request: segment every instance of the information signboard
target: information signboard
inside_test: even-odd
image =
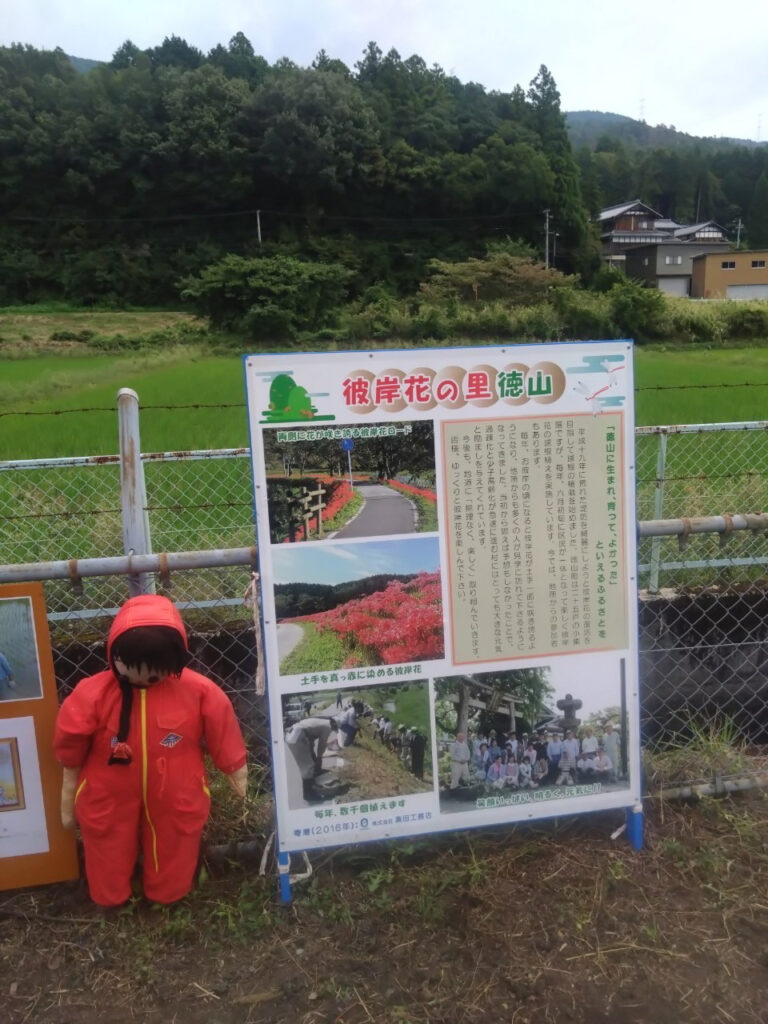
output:
[[[503,347],[245,356],[280,852],[636,805],[640,799],[636,616],[632,343],[616,341]]]

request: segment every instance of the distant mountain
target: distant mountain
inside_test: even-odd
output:
[[[72,65],[78,73],[82,74],[86,73],[103,64],[103,62],[67,55],[68,58]]]
[[[752,148],[767,145],[750,140],[721,137],[697,137],[678,131],[672,126],[660,125],[652,126],[644,122],[619,114],[596,111],[573,111],[564,113],[572,144],[576,148],[583,146],[594,148],[601,137],[605,136],[622,141],[627,146],[641,148],[663,147],[668,149],[695,146],[710,149],[737,146],[744,146]]]

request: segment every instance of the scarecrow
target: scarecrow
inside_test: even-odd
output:
[[[69,829],[79,823],[84,847],[86,873],[92,900],[103,906],[117,906],[131,898],[131,877],[141,850],[144,892],[149,900],[166,904],[179,900],[191,889],[197,867],[201,837],[210,810],[210,794],[203,758],[206,751],[238,796],[245,798],[247,779],[246,750],[230,699],[212,680],[186,667],[189,659],[185,627],[175,606],[163,596],[143,595],[126,601],[111,626],[107,646],[108,669],[82,680],[62,703],[56,725],[54,747],[64,771],[61,804],[62,823]]]

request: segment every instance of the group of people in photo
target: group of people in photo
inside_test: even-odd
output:
[[[417,778],[423,780],[424,774],[424,762],[427,740],[425,733],[417,726],[408,726],[401,722],[396,728],[388,716],[382,714],[372,720],[373,738],[378,738],[383,745],[397,755],[404,766]]]
[[[450,761],[450,791],[457,791],[466,786],[481,785],[489,789],[535,789],[545,786],[568,786],[599,781],[616,783],[622,775],[621,753],[619,735],[612,722],[607,721],[598,737],[592,724],[585,726],[577,736],[574,729],[541,729],[536,734],[508,735],[492,730],[469,737],[463,732],[457,732],[448,749]]]

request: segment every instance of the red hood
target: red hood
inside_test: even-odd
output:
[[[107,657],[111,665],[111,649],[115,640],[129,629],[145,626],[165,626],[173,628],[181,635],[185,650],[188,650],[186,631],[180,615],[173,603],[165,597],[154,595],[142,595],[130,599],[123,605],[112,623],[107,644]]]

